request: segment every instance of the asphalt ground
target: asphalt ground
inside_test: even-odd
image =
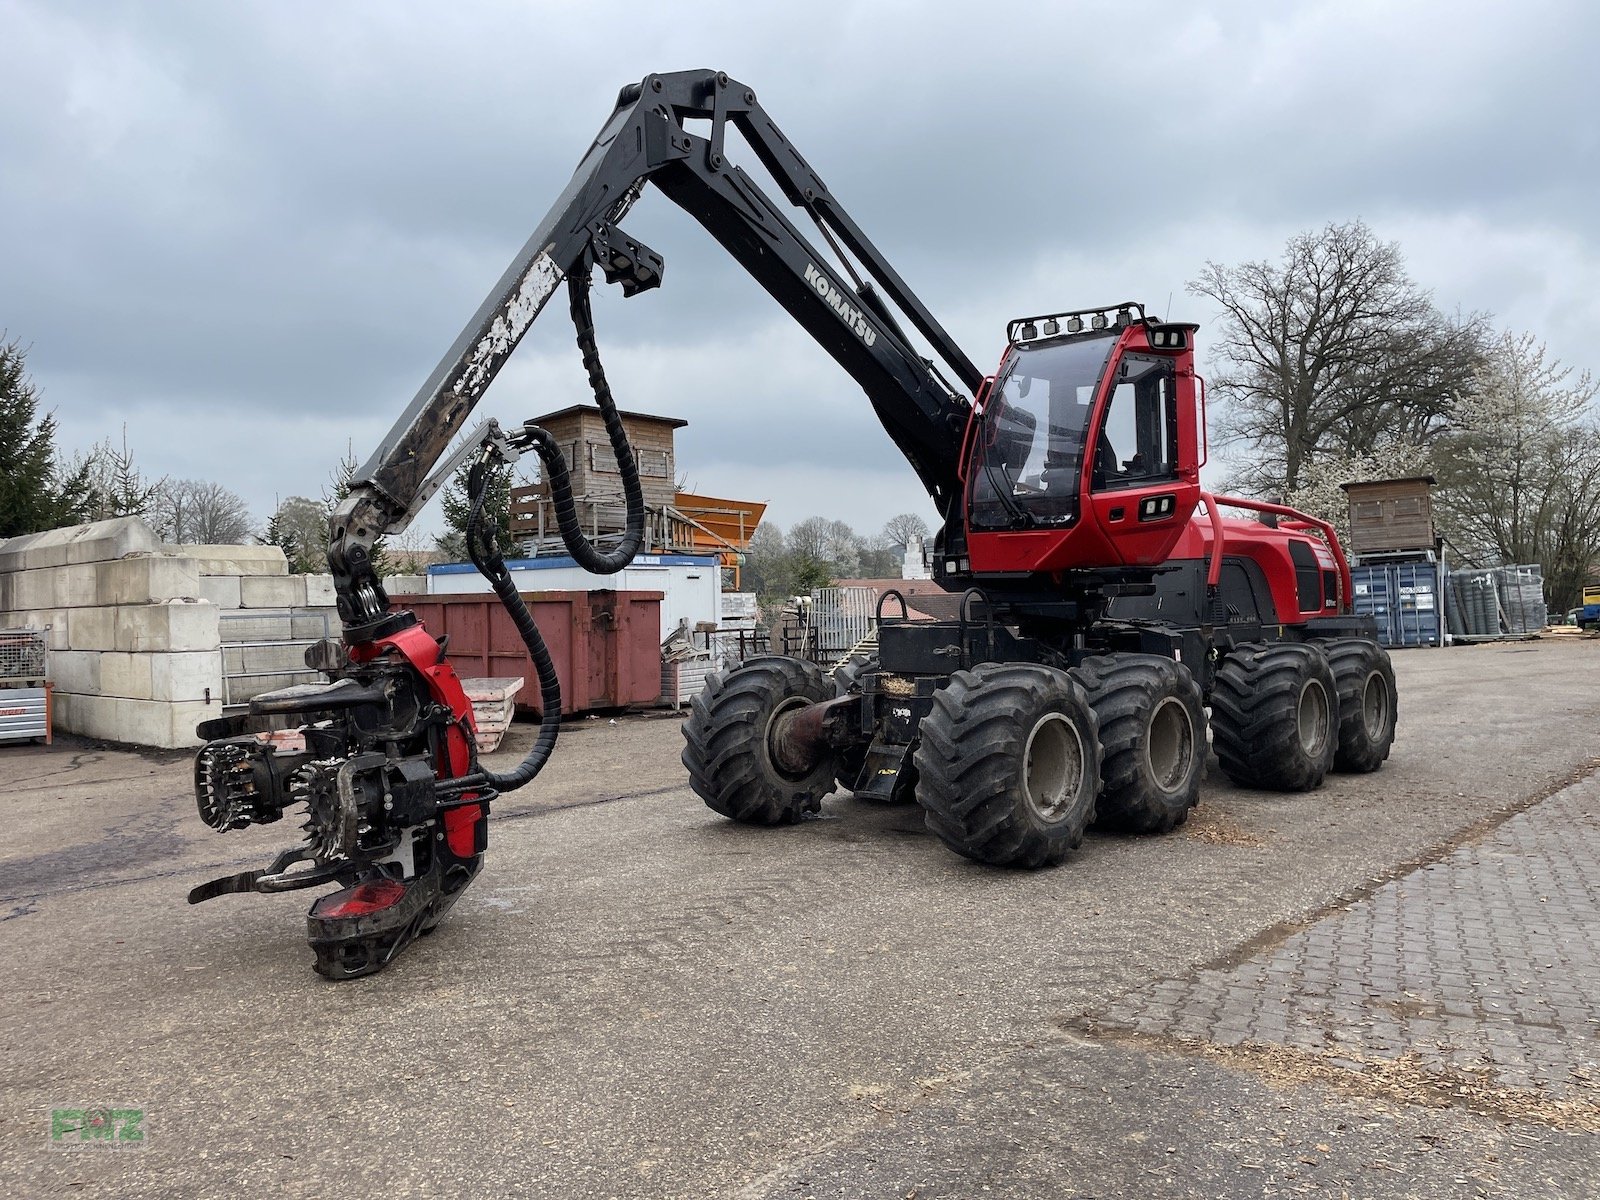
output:
[[[952,855],[922,829],[917,809],[872,807],[836,793],[819,819],[780,831],[737,828],[707,811],[685,786],[678,718],[660,715],[572,722],[544,776],[496,806],[486,869],[440,929],[378,977],[332,985],[312,974],[301,921],[310,896],[230,896],[191,909],[183,897],[193,883],[263,862],[291,836],[292,826],[213,834],[193,814],[187,758],[72,743],[1,747],[0,951],[7,1019],[0,1026],[0,1196],[888,1196],[1591,1196],[1600,1193],[1600,1107],[1582,1066],[1596,1033],[1572,998],[1600,994],[1592,956],[1572,952],[1569,925],[1544,970],[1441,940],[1405,943],[1406,920],[1382,921],[1387,892],[1442,868],[1487,895],[1469,867],[1527,859],[1580,880],[1520,897],[1529,904],[1592,902],[1591,837],[1562,838],[1561,822],[1592,824],[1600,738],[1600,642],[1560,641],[1397,653],[1402,722],[1392,761],[1376,776],[1336,776],[1318,793],[1284,796],[1234,790],[1213,768],[1194,820],[1167,838],[1092,836],[1065,866],[1041,874],[987,870]],[[1289,1036],[1307,1016],[1271,964],[1347,921],[1367,921],[1369,942],[1400,938],[1402,963],[1465,953],[1483,987],[1508,982],[1564,1002],[1573,1071],[1546,1045],[1537,1073],[1474,1073],[1414,1029],[1416,1046],[1328,1041],[1362,1015],[1317,1008],[1323,1041]],[[53,1108],[138,1109],[149,1140],[142,1149],[52,1147]],[[1297,1013],[1284,1029],[1185,1024],[1183,995],[1273,986],[1250,1000],[1252,1020]],[[1396,1003],[1446,1003],[1417,971],[1395,980]],[[1543,947],[1552,931],[1520,908],[1515,927]],[[498,760],[513,761],[532,735],[521,726]]]

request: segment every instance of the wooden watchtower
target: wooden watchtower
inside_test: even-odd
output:
[[[1436,539],[1431,506],[1431,491],[1437,480],[1430,474],[1396,479],[1355,482],[1342,485],[1349,502],[1350,552],[1358,556],[1420,553],[1435,550]]]

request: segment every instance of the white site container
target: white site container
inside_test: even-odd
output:
[[[684,621],[692,635],[700,624],[721,625],[722,616],[719,560],[714,556],[640,555],[623,571],[610,575],[596,575],[582,568],[569,556],[508,560],[506,564],[519,592],[616,590],[661,592],[663,596],[660,612],[662,641]],[[476,594],[493,590],[472,564],[438,564],[428,567],[427,585],[429,595]]]

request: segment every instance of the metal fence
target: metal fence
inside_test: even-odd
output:
[[[258,694],[294,684],[318,681],[321,673],[305,666],[305,648],[336,633],[329,612],[244,610],[220,614],[223,697],[224,706],[242,705]]]
[[[0,679],[42,679],[46,674],[47,630],[38,628],[0,629]]]
[[[1549,620],[1543,594],[1542,570],[1537,564],[1451,571],[1449,578],[1449,623],[1452,634],[1469,640],[1524,636],[1538,632]]]

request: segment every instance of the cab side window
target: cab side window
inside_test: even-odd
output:
[[[1119,365],[1113,391],[1103,424],[1096,438],[1092,484],[1096,491],[1132,487],[1177,478],[1177,402],[1173,366],[1170,360],[1129,355]]]

